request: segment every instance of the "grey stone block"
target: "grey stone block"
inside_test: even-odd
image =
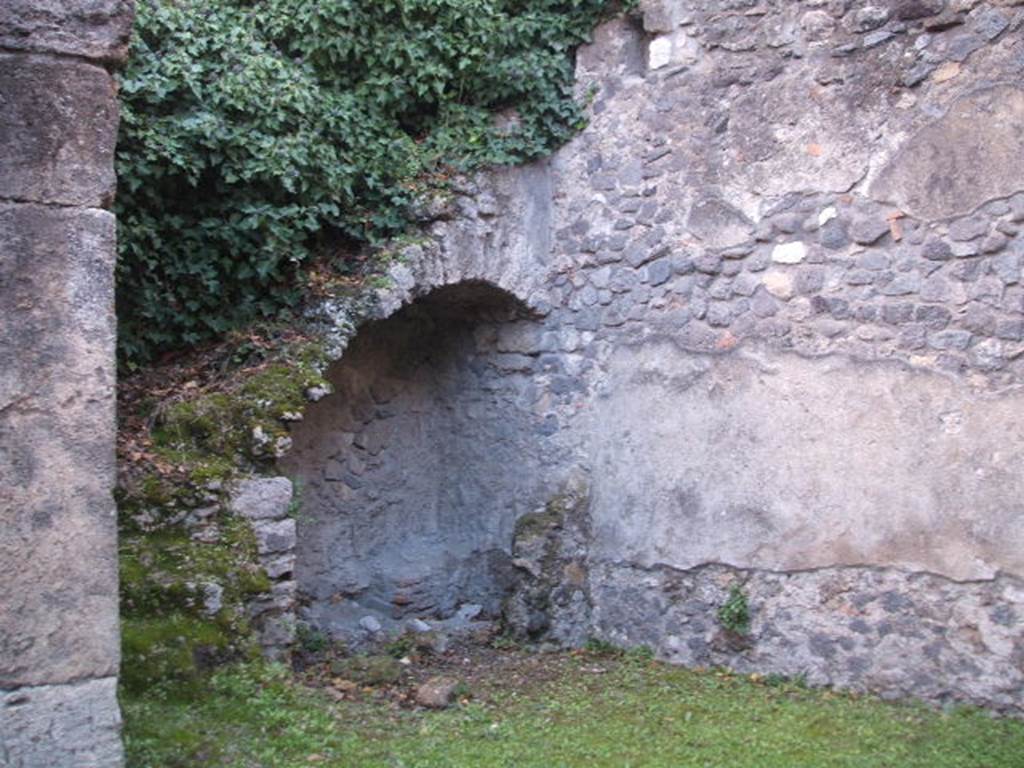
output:
[[[58,53],[110,62],[121,61],[127,55],[133,16],[133,2],[129,0],[5,0],[0,6],[0,49]]]
[[[121,720],[116,694],[116,678],[108,677],[70,684],[19,688],[15,690],[0,690],[0,758],[6,768],[118,768],[122,765]]]
[[[0,537],[0,675],[0,687],[56,683],[115,674],[118,656],[116,531],[114,505],[111,493],[114,477],[114,327],[113,306],[114,218],[105,212],[0,204],[0,340],[0,502],[5,512]]]
[[[114,81],[107,71],[96,65],[41,56],[0,53],[0,146],[18,149],[0,154],[0,199],[98,207],[107,207],[112,201],[115,185],[113,160],[118,118]]]
[[[293,497],[293,488],[290,479],[282,477],[259,477],[242,480],[231,495],[229,507],[233,513],[252,520],[279,519],[287,516]]]

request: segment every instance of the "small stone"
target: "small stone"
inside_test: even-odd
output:
[[[974,18],[971,25],[972,29],[986,39],[991,42],[1003,32],[1009,26],[1010,22],[1007,18],[1004,13],[993,7],[976,14],[972,14]]]
[[[263,565],[269,579],[278,579],[284,577],[289,577],[294,571],[296,558],[295,554],[287,553],[269,559],[264,561]]]
[[[307,399],[311,402],[317,402],[332,393],[329,386],[315,386],[307,389],[305,393]]]
[[[945,4],[945,0],[901,0],[896,7],[894,12],[895,18],[904,21],[915,20],[937,15],[942,12]]]
[[[891,264],[891,259],[885,252],[878,250],[871,250],[860,255],[855,262],[858,268],[870,271],[883,271],[890,268]]]
[[[985,45],[985,41],[981,36],[971,33],[964,33],[957,35],[951,39],[946,49],[946,55],[950,60],[958,62],[963,62],[973,53],[981,48]]]
[[[458,680],[448,677],[432,677],[417,688],[415,695],[416,703],[424,707],[435,709],[445,709],[453,703],[460,685]]]
[[[877,29],[886,23],[889,18],[889,11],[886,7],[869,5],[854,12],[850,21],[851,30],[855,32],[866,32]]]
[[[921,279],[919,275],[915,273],[904,273],[898,275],[888,283],[879,288],[880,293],[887,296],[900,296],[915,293],[920,289],[921,283]]]
[[[813,42],[826,40],[834,30],[835,22],[827,12],[820,10],[807,11],[801,18],[800,25],[806,38]]]
[[[799,241],[776,245],[772,252],[772,260],[777,263],[786,264],[796,264],[802,262],[806,256],[806,247],[804,243]]]
[[[900,81],[904,87],[911,88],[923,82],[936,68],[935,64],[927,62],[920,62],[915,65],[904,72]]]
[[[672,273],[672,266],[669,258],[662,258],[647,264],[646,271],[647,280],[651,286],[657,286],[667,282]]]
[[[713,299],[725,301],[732,297],[732,281],[727,279],[716,279],[708,289],[708,295]]]
[[[273,477],[271,478],[252,478],[240,481],[229,500],[229,508],[235,514],[251,520],[279,519],[288,515],[294,490],[291,481],[284,477]]]
[[[863,39],[863,47],[867,49],[875,47],[894,38],[895,34],[889,30],[881,29],[866,34]]]
[[[772,222],[773,228],[778,232],[785,234],[792,234],[801,230],[804,217],[797,213],[787,213],[777,216]]]
[[[1003,249],[1009,242],[1009,238],[998,232],[994,232],[982,241],[980,248],[981,252],[987,254],[996,253]]]
[[[969,346],[972,336],[970,332],[962,330],[945,330],[929,334],[928,339],[928,345],[934,349],[941,350],[964,350]]]
[[[797,275],[794,282],[794,287],[797,292],[804,295],[816,293],[822,289],[824,285],[824,271],[819,268],[812,268],[800,271]]]
[[[928,19],[924,23],[924,28],[930,32],[938,32],[950,29],[963,23],[963,19],[961,15],[951,11],[949,11]]]
[[[950,224],[948,229],[950,238],[957,241],[962,241],[971,240],[982,236],[988,233],[989,229],[989,224],[986,219],[979,217],[966,217],[956,220]]]
[[[940,66],[932,73],[932,78],[935,83],[941,83],[952,79],[959,75],[961,68],[961,63],[954,61],[947,61]]]
[[[971,361],[974,366],[985,371],[994,371],[1003,367],[1006,354],[1005,346],[1003,342],[997,339],[984,339],[973,347],[970,352]]]
[[[733,318],[732,311],[728,303],[715,301],[711,303],[708,307],[706,315],[706,322],[713,327],[725,327],[729,326]]]
[[[366,616],[359,620],[359,625],[366,631],[372,634],[378,633],[382,630],[382,626],[379,620],[373,616]]]
[[[651,41],[648,48],[648,65],[651,70],[659,69],[667,65],[671,62],[672,54],[672,40],[670,35],[663,35]]]
[[[790,272],[774,269],[766,272],[762,279],[763,284],[766,290],[774,296],[785,301],[790,299],[794,294],[794,277]]]
[[[721,258],[716,254],[705,253],[694,260],[694,265],[697,271],[702,273],[711,275],[718,274],[721,270]]]
[[[214,616],[220,611],[223,606],[223,599],[224,589],[222,585],[212,582],[202,583],[201,588],[203,595],[203,610],[204,614],[210,617]]]
[[[296,534],[296,521],[289,518],[280,520],[254,520],[252,525],[257,541],[258,552],[262,555],[288,552],[294,549],[297,541]]]
[[[997,323],[995,330],[995,336],[1001,339],[1013,341],[1019,341],[1024,340],[1024,319],[1018,318],[1011,318],[1013,319],[1002,320]]]
[[[992,271],[1007,285],[1019,282],[1021,275],[1021,254],[1014,251],[1008,251],[998,255],[992,259],[991,266]]]
[[[925,305],[916,307],[914,315],[915,320],[924,324],[929,330],[937,331],[946,328],[951,320],[952,316],[951,312],[944,307],[931,305]]]
[[[849,233],[854,242],[864,245],[869,245],[876,242],[890,232],[890,227],[889,222],[882,218],[878,217],[864,217],[855,219],[850,227]]]
[[[778,311],[778,304],[769,292],[762,287],[754,295],[751,301],[751,308],[755,315],[762,318],[774,316]]]
[[[689,256],[685,254],[676,254],[671,257],[671,264],[674,272],[679,275],[686,275],[692,273],[695,268],[694,260]]]
[[[833,250],[838,250],[847,246],[850,242],[845,228],[840,220],[836,218],[832,218],[827,221],[822,226],[819,232],[819,241],[823,247]]]
[[[1009,217],[1012,222],[1024,222],[1024,193],[1018,193],[1012,197],[1007,201],[1010,209]]]
[[[407,623],[407,627],[411,632],[420,633],[430,632],[432,628],[430,624],[418,618],[414,618]]]
[[[596,288],[600,290],[608,288],[611,272],[611,268],[608,266],[604,266],[592,271],[589,276],[591,284]]]
[[[902,303],[904,304],[887,305],[883,307],[882,312],[883,321],[889,324],[898,325],[905,324],[914,320],[914,308],[912,304]]]
[[[922,250],[922,254],[926,259],[934,261],[942,261],[951,259],[953,255],[950,245],[943,240],[933,239],[926,242]]]
[[[731,290],[734,295],[749,297],[753,296],[761,282],[756,276],[745,273],[736,276],[732,283]]]
[[[951,254],[957,258],[966,258],[975,256],[980,253],[980,248],[978,240],[963,242],[953,242],[950,246]]]

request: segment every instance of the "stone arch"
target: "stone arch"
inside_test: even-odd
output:
[[[534,412],[537,393],[533,365],[539,320],[521,298],[485,280],[472,279],[433,288],[386,318],[365,324],[327,373],[335,392],[309,407],[293,431],[293,448],[280,464],[301,489],[296,577],[309,621],[334,635],[358,642],[363,633],[359,623],[394,628],[415,617],[446,619],[466,604],[479,605],[485,614],[497,614],[511,575],[510,552],[515,521],[542,497],[542,465],[536,438],[544,419]]]

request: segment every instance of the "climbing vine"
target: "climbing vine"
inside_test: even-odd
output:
[[[118,305],[122,360],[144,361],[163,348],[196,343],[254,318],[274,316],[295,304],[301,296],[303,267],[326,241],[376,242],[408,229],[416,201],[449,170],[526,161],[547,154],[581,128],[585,115],[573,92],[573,52],[612,5],[611,0],[146,0],[138,5],[131,59],[121,81],[122,127],[118,148],[120,245]]]

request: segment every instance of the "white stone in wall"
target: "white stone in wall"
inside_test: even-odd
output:
[[[672,41],[670,35],[664,35],[652,40],[649,46],[649,68],[653,70],[661,68],[671,63],[672,57]]]
[[[803,261],[806,255],[806,247],[803,242],[796,241],[776,245],[772,252],[772,260],[777,263],[784,264],[797,264]]]
[[[648,66],[652,71],[672,64],[677,65],[691,64],[699,58],[700,50],[700,45],[697,40],[687,34],[685,30],[680,29],[668,34],[662,35],[652,40],[649,46]]]

